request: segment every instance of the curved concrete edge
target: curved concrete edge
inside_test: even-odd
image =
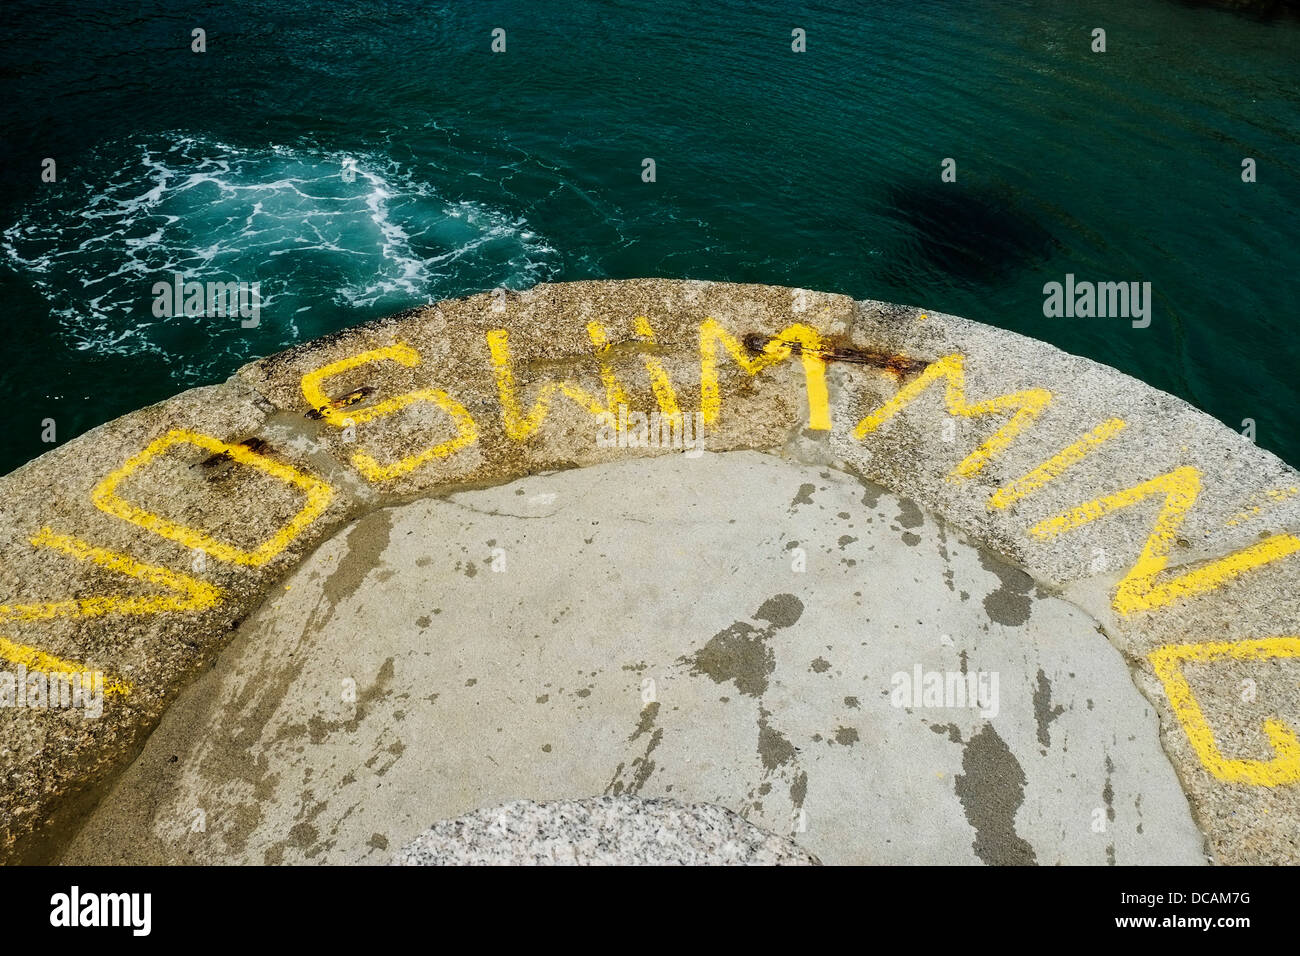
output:
[[[718,804],[772,833],[784,833],[828,864],[1195,865],[1206,861],[1205,841],[1160,742],[1156,711],[1132,684],[1124,657],[1099,633],[1096,621],[907,499],[829,465],[799,462],[797,448],[641,458],[544,474],[371,511],[313,551],[237,629],[213,665],[181,691],[134,760],[59,854],[70,864],[347,864],[380,862],[436,822],[516,799],[577,800],[600,792]],[[936,676],[968,685],[940,694],[915,688]]]
[[[802,290],[669,279],[542,285],[523,293],[494,292],[430,306],[343,332],[246,366],[224,385],[197,389],[108,423],[0,479],[0,654],[37,672],[103,671],[110,692],[99,720],[75,711],[0,707],[0,743],[7,768],[0,836],[6,859],[46,859],[106,781],[129,761],[178,689],[214,657],[231,630],[304,555],[353,517],[402,500],[666,450],[600,446],[592,409],[625,405],[634,413],[673,407],[705,414],[708,450],[799,448],[802,460],[821,454],[916,500],[989,545],[1100,619],[1161,716],[1164,742],[1219,862],[1294,862],[1300,806],[1300,745],[1285,721],[1296,716],[1297,597],[1293,586],[1300,515],[1297,472],[1206,415],[1117,371],[1017,335],[950,316]]]

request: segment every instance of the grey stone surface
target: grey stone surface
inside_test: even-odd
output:
[[[244,625],[214,667],[176,700],[137,761],[98,808],[63,859],[76,863],[343,863],[376,861],[435,821],[514,799],[578,799],[597,792],[720,804],[832,863],[1203,863],[1203,842],[1158,739],[1155,713],[1130,682],[1124,662],[1088,617],[905,499],[840,471],[752,452],[645,459],[558,473],[373,512],[316,550]],[[913,675],[997,675],[996,698],[894,700],[895,674]]]
[[[548,472],[663,456],[662,449],[600,447],[592,405],[717,411],[704,436],[710,452],[757,449],[868,477],[941,519],[1092,620],[1126,667],[1123,694],[1135,687],[1159,718],[1160,738],[1217,863],[1300,862],[1300,488],[1297,471],[1192,407],[1104,366],[1009,332],[916,308],[771,286],[649,279],[562,284],[443,302],[339,333],[251,364],[223,385],[193,390],[95,429],[0,479],[0,665],[99,670],[131,690],[109,698],[102,718],[0,706],[0,860],[47,860],[61,852],[89,809],[139,753],[147,735],[185,685],[210,668],[246,619],[278,594],[286,575],[344,528],[360,527],[385,508]],[[1008,573],[1008,585],[984,608],[984,623],[1007,627],[1023,612],[1023,580]],[[1105,422],[1123,427],[1062,467],[1058,457]],[[149,457],[143,451],[178,430],[205,435],[223,452],[181,442]],[[1055,460],[1049,477],[1003,508],[996,496]],[[650,521],[639,530],[642,565],[670,546]],[[1091,715],[1095,732],[1142,739],[1120,716]],[[1002,438],[976,469],[958,467],[999,434]],[[723,491],[732,518],[746,520],[748,501]],[[195,593],[210,587],[213,601],[187,601],[176,575]],[[891,408],[895,413],[862,434],[858,424]],[[1026,419],[1023,399],[1032,393],[1039,404]],[[116,506],[103,492],[116,475]],[[830,401],[819,412],[822,375]]]
[[[725,808],[704,804],[684,805],[677,801],[623,796],[543,803],[521,800],[436,824],[400,850],[393,862],[403,866],[466,865],[818,865],[818,860],[789,840],[761,830]]]

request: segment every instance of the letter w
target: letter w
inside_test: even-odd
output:
[[[585,390],[571,381],[549,382],[542,385],[538,398],[526,415],[523,411],[519,399],[511,359],[507,331],[503,329],[490,330],[486,336],[502,409],[505,431],[512,440],[524,441],[544,422],[556,393],[562,394],[595,416],[604,413],[613,414],[619,405],[629,404],[626,393],[603,357],[609,346],[604,328],[593,321],[588,326],[588,334],[600,358],[601,379],[606,391],[606,405],[602,406]]]
[[[949,414],[970,418],[1015,410],[1011,419],[955,467],[951,475],[964,478],[978,474],[992,457],[1007,447],[1016,436],[1035,420],[1052,399],[1052,393],[1042,388],[1032,388],[991,398],[973,405],[967,403],[965,392],[964,357],[960,354],[952,354],[930,364],[921,375],[906,385],[888,401],[860,422],[853,433],[856,438],[862,440],[911,403],[931,385],[942,379],[946,382],[944,400]]]

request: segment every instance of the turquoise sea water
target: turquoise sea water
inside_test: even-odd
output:
[[[1300,296],[1300,19],[1261,20],[1169,0],[893,0],[808,3],[518,2],[259,2],[126,4],[9,1],[0,56],[0,289],[8,322],[0,385],[13,412],[5,417],[0,473],[43,452],[41,420],[56,420],[59,440],[192,385],[221,381],[247,359],[415,304],[490,288],[586,278],[662,276],[787,284],[926,306],[1016,330],[1118,367],[1188,400],[1235,428],[1254,418],[1260,443],[1299,465],[1296,317]],[[178,272],[202,280],[260,281],[264,305],[257,329],[227,318],[154,318],[151,285]],[[1125,318],[1045,319],[1042,286],[1070,274],[1082,280],[1151,282],[1152,326],[1135,330]],[[42,158],[56,158],[58,182],[40,182]],[[807,30],[807,53],[790,52],[792,28]],[[957,183],[940,182],[942,158],[957,160]],[[208,52],[190,52],[192,28],[206,29]],[[1090,51],[1092,28],[1106,29],[1107,53]],[[1258,182],[1241,182],[1242,158],[1256,159]],[[506,29],[506,53],[489,51],[494,27]],[[657,183],[641,181],[643,158],[656,159]],[[344,159],[356,160],[351,183],[338,174]]]

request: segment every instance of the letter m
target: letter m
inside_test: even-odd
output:
[[[720,416],[721,400],[719,377],[719,345],[723,346],[737,364],[751,376],[798,353],[804,370],[809,411],[809,429],[828,431],[831,427],[828,394],[825,377],[824,347],[819,333],[809,326],[798,323],[788,326],[767,342],[762,352],[755,356],[716,320],[711,318],[701,323],[699,345],[701,361],[701,410],[703,423],[714,425]]]
[[[224,283],[214,282],[208,284],[211,291],[211,307],[214,315],[221,316],[234,316],[241,301],[241,288],[238,282],[232,281]]]
[[[103,893],[101,897],[101,925],[114,927],[129,925],[131,918],[130,896],[124,893],[118,894]]]
[[[1097,297],[1099,314],[1108,317],[1130,317],[1129,304],[1129,286],[1127,282],[1103,282],[1097,284]],[[1122,295],[1122,305],[1120,300]]]

